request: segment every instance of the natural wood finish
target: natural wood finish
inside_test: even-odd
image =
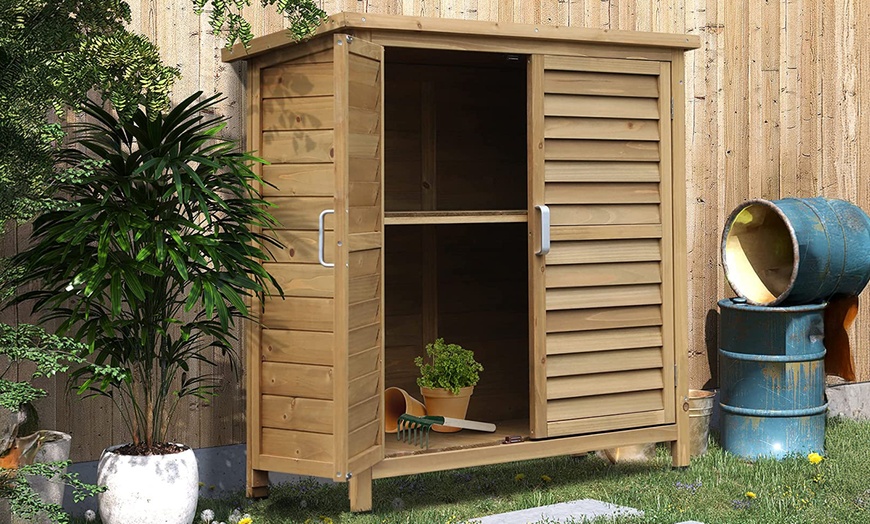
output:
[[[660,327],[639,327],[637,328],[620,328],[597,331],[579,332],[556,333],[548,335],[548,355],[553,355],[635,348],[655,347],[663,345],[662,331]]]
[[[610,329],[632,327],[655,326],[661,325],[663,321],[660,306],[638,306],[630,307],[577,310],[556,311],[548,312],[546,325],[548,333],[554,333],[570,331],[580,331],[600,329]]]
[[[660,425],[665,423],[665,412],[661,410],[638,413],[633,413],[562,421],[551,422],[548,426],[548,431],[555,436],[565,436],[601,431],[606,432],[625,427],[642,427]]]
[[[276,229],[308,230],[317,232],[318,227],[318,218],[321,211],[333,208],[334,200],[330,197],[289,197],[272,197],[270,201],[275,207],[270,210],[279,224]],[[330,214],[325,217],[325,230],[334,230],[335,215]],[[327,254],[332,250],[326,249]]]
[[[662,291],[659,285],[653,284],[649,285],[628,285],[616,287],[609,286],[577,288],[548,289],[546,302],[548,311],[570,309],[581,309],[601,307],[612,307],[657,304],[662,304]]]
[[[657,123],[649,120],[637,120],[600,118],[549,117],[546,121],[545,137],[550,138],[608,140],[658,141],[660,137]]]
[[[659,241],[654,239],[632,239],[630,240],[613,240],[570,242],[560,242],[554,244],[547,259],[550,264],[575,264],[613,262],[633,262],[656,261],[661,260],[662,252]]]
[[[547,93],[583,95],[616,96],[650,98],[658,98],[658,88],[656,77],[635,75],[600,73],[565,71],[548,72],[543,90]],[[639,62],[649,69],[650,63]]]
[[[386,212],[384,222],[387,225],[458,224],[479,223],[522,223],[527,222],[527,211],[502,211],[492,210],[490,211],[420,211]]]
[[[259,459],[299,472],[275,453],[279,440],[299,449],[299,429],[315,434],[330,429],[330,441],[303,442],[315,455],[298,459],[304,470],[333,465],[327,474],[337,481],[361,479],[350,491],[354,510],[370,506],[371,473],[436,469],[461,458],[463,466],[508,460],[504,452],[493,453],[492,435],[463,438],[431,451],[401,451],[389,458],[383,430],[383,386],[395,384],[413,391],[413,360],[427,340],[439,335],[473,348],[493,378],[478,386],[469,419],[528,420],[516,429],[535,446],[510,447],[528,456],[545,456],[569,445],[603,445],[603,436],[617,436],[606,448],[660,435],[675,441],[674,353],[675,227],[674,150],[670,93],[679,75],[672,72],[673,48],[648,44],[603,45],[499,34],[472,38],[449,25],[423,32],[403,18],[390,19],[391,29],[374,27],[359,17],[355,28],[334,26],[316,39],[332,41],[334,61],[310,56],[269,63],[268,119],[260,125],[264,155],[279,162],[269,172],[281,234],[297,245],[277,253],[269,267],[287,291],[284,301],[269,297],[263,318],[270,337],[285,340],[304,332],[324,333],[315,344],[331,347],[331,360],[282,347],[261,363],[263,406],[268,407]],[[336,265],[329,271],[315,263],[316,213],[325,208],[337,210],[327,226],[326,257]],[[546,256],[534,255],[542,238],[537,204],[552,209],[552,247]],[[385,77],[381,44],[396,48]],[[527,237],[528,260],[517,257],[516,245]],[[312,406],[305,416],[293,412],[297,404]],[[527,67],[510,55],[523,48]],[[310,85],[291,84],[293,71]],[[397,102],[384,121],[383,106]],[[567,437],[556,444],[546,438]]]
[[[286,297],[317,297],[332,298],[334,294],[334,270],[320,265],[308,265],[273,263],[267,263],[263,266],[276,280]]]
[[[591,204],[589,205],[560,205],[551,207],[551,224],[555,226],[570,225],[598,225],[621,224],[631,225],[640,224],[661,224],[661,211],[658,205],[627,204],[597,205]]]
[[[586,376],[556,376],[548,379],[547,392],[548,400],[589,396],[627,391],[658,390],[663,389],[662,371],[657,369],[650,369],[646,370],[638,370],[624,371]]]
[[[655,262],[637,262],[633,263],[609,263],[553,266],[549,267],[545,277],[547,288],[562,288],[585,287],[609,285],[613,286],[618,285],[649,284],[661,282],[661,269],[659,264]]]
[[[334,102],[331,95],[305,98],[276,98],[263,100],[262,121],[263,130],[274,131],[305,130],[316,130],[331,129],[333,125],[333,118]]]
[[[262,425],[259,398],[261,375],[260,371],[261,351],[261,307],[255,303],[256,298],[252,296],[245,300],[252,317],[244,324],[244,333],[248,348],[245,354],[245,378],[248,394],[245,401],[246,415],[246,456],[251,458],[246,463],[246,495],[250,497],[267,496],[269,488],[269,472],[258,469],[259,458],[261,454],[261,441],[259,432]],[[260,70],[253,65],[248,69],[247,116],[248,127],[246,145],[248,150],[259,149],[261,135],[259,131],[261,98],[260,97]],[[262,167],[254,166],[254,172],[262,176]],[[254,228],[254,232],[262,232],[261,228]]]
[[[333,348],[333,334],[328,332],[279,330],[273,329],[264,329],[261,336],[262,352],[263,361],[332,366],[334,357]]]
[[[547,377],[553,377],[614,372],[622,370],[657,368],[663,368],[662,348],[645,348],[587,353],[582,353],[548,356]]]
[[[600,73],[614,73],[610,75],[596,75],[598,82],[605,85],[616,86],[636,85],[632,81],[643,82],[647,87],[645,96],[654,98],[658,96],[657,84],[649,85],[649,80],[642,77],[632,79],[636,75],[658,75],[660,71],[659,64],[641,60],[632,60],[597,58],[570,56],[544,55],[544,67],[548,72],[548,77],[552,75],[556,78],[561,78],[562,72],[566,71],[576,75],[589,75],[593,72]]]
[[[352,512],[366,512],[372,510],[372,469],[369,468],[354,472],[349,481],[349,488],[350,508]]]
[[[265,311],[262,316],[262,322],[264,327],[272,329],[281,329],[311,331],[319,331],[332,332],[335,324],[335,300],[322,298],[307,298],[291,297],[286,299],[274,298],[268,298],[264,301],[265,305]]]
[[[622,225],[618,226],[606,225],[589,226],[585,225],[569,226],[560,226],[551,228],[551,240],[556,241],[585,240],[628,239],[655,238],[661,238],[663,233],[661,225],[657,224],[646,224],[642,225]]]
[[[544,56],[532,55],[528,62],[527,106],[528,146],[528,234],[529,280],[528,296],[529,306],[529,342],[530,430],[532,439],[541,439],[549,436],[547,432],[546,387],[546,354],[547,350],[545,276],[545,257],[537,255],[542,246],[542,223],[536,207],[545,204],[545,165],[544,148],[545,144],[544,127]]]
[[[308,432],[332,434],[333,430],[332,420],[333,402],[329,401],[263,394],[262,399],[262,427],[303,431]]]
[[[659,145],[654,142],[622,141],[592,140],[566,140],[555,139],[546,141],[545,150],[545,160],[574,161],[626,160],[631,161],[656,161],[660,160],[659,151]]]
[[[503,446],[499,441],[493,441],[487,446],[460,446],[436,453],[424,453],[396,456],[389,456],[375,467],[373,473],[375,479],[468,467],[581,453],[610,447],[616,442],[627,446],[641,443],[670,441],[676,439],[676,428],[672,425],[665,425],[658,427],[621,431],[592,435],[585,435],[554,439],[527,441]]]
[[[576,117],[599,118],[634,119],[658,119],[657,99],[641,98],[624,98],[600,96],[583,96],[556,94],[548,94],[544,99],[544,115],[551,117]]]
[[[548,162],[545,168],[546,182],[660,182],[659,165],[656,163],[626,162]]]
[[[323,197],[332,196],[335,190],[334,180],[332,176],[333,168],[332,163],[310,164],[295,164],[274,164],[263,166],[263,179],[267,183],[263,185],[263,195],[268,197],[279,196],[318,196]]]
[[[499,23],[400,16],[343,12],[333,15],[317,29],[317,35],[358,28],[373,32],[379,30],[400,31],[412,33],[462,35],[496,35],[500,38],[518,38],[536,40],[546,39],[556,41],[587,42],[599,44],[609,44],[668,47],[683,49],[697,48],[700,44],[698,37],[688,35],[654,34],[581,28],[537,26],[533,27],[523,24]],[[283,33],[256,38],[246,47],[239,44],[222,52],[222,60],[227,61],[245,59],[291,45]]]
[[[270,428],[262,428],[261,433],[262,442],[261,447],[263,455],[272,455],[278,457],[294,458],[305,461],[320,462],[329,462],[333,460],[334,437],[332,435]]]
[[[301,131],[263,131],[262,154],[276,163],[325,163],[332,162],[334,158],[334,133],[330,130],[305,130]]]
[[[630,392],[567,399],[555,400],[548,402],[548,412],[552,422],[575,419],[577,413],[582,413],[587,417],[605,416],[615,412],[621,413],[655,411],[664,410],[663,395],[661,391],[653,390]]]
[[[605,204],[612,203],[621,204],[644,203],[659,203],[661,199],[658,184],[636,183],[548,183],[546,189],[546,201],[552,204]]]
[[[688,274],[687,261],[689,254],[685,232],[687,227],[685,204],[687,200],[686,177],[686,153],[684,147],[673,148],[672,171],[671,200],[674,204],[672,226],[674,233],[671,248],[674,254],[670,279],[672,278],[673,300],[668,300],[671,309],[665,311],[674,317],[670,332],[665,332],[665,342],[673,342],[674,351],[666,354],[665,372],[672,363],[675,370],[683,370],[668,384],[673,384],[675,389],[674,421],[678,428],[678,438],[672,445],[672,462],[675,467],[689,466],[691,436],[688,412],[683,409],[688,395],[689,382],[688,367],[689,341],[688,333],[689,321],[688,305],[689,287],[688,280],[679,276]],[[673,100],[684,100],[686,95],[683,73],[685,65],[683,54],[675,54],[672,64],[673,71],[671,87]],[[673,104],[672,140],[674,144],[684,144],[686,140],[685,119],[685,110],[682,104]],[[666,412],[669,412],[670,397],[665,396]]]
[[[330,478],[333,473],[333,462],[307,460],[271,455],[261,455],[259,462],[266,472],[271,471],[281,472],[286,471],[290,471],[299,472],[296,474],[326,478]],[[268,492],[263,495],[261,496],[267,496]]]
[[[333,367],[325,366],[317,366],[283,363],[263,362],[261,369],[261,390],[263,394],[303,397],[319,399],[333,399]]]
[[[318,264],[318,231],[280,230],[275,230],[270,233],[283,245],[284,249],[271,248],[270,252],[275,262],[290,262],[310,264]],[[326,231],[324,240],[327,246],[332,246],[335,242],[334,232]],[[326,256],[329,261],[333,258],[330,252],[326,251]],[[329,214],[326,221],[328,228],[331,219]]]
[[[260,95],[264,98],[305,97],[333,95],[333,65],[330,61],[325,63],[280,65],[262,70],[262,91]]]

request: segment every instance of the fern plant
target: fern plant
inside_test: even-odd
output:
[[[429,388],[444,388],[455,394],[462,388],[476,385],[479,380],[479,373],[483,370],[483,366],[475,360],[473,351],[464,348],[456,344],[447,344],[442,337],[426,345],[426,353],[430,361],[424,361],[423,357],[415,357],[415,364],[420,370],[421,375],[417,380],[418,386]]]

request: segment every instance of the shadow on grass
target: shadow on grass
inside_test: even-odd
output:
[[[547,493],[582,482],[594,482],[617,478],[627,481],[633,477],[646,476],[653,472],[670,472],[671,459],[667,451],[660,446],[654,459],[643,463],[622,463],[613,465],[593,455],[567,456],[525,461],[375,480],[373,488],[373,516],[394,518],[397,512],[419,512],[447,505],[465,505],[484,506],[502,503],[537,493],[545,500]],[[349,511],[347,484],[323,482],[311,478],[273,487],[269,498],[258,503],[261,513],[271,519],[293,519],[285,522],[327,522],[331,519],[337,522],[342,514]],[[576,498],[588,498],[578,491]]]

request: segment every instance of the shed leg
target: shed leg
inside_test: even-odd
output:
[[[672,466],[676,468],[681,468],[688,467],[690,463],[690,447],[687,439],[681,439],[671,442]]]
[[[349,488],[350,510],[353,512],[367,512],[372,510],[372,469],[369,468],[362,471],[354,473],[349,482]]]
[[[260,470],[256,470],[249,467],[248,466],[246,484],[246,496],[250,498],[263,498],[269,496],[269,482],[268,471]]]

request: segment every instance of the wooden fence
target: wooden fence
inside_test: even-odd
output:
[[[745,199],[822,196],[847,199],[870,211],[870,187],[858,177],[870,164],[870,117],[859,118],[870,102],[870,35],[858,27],[870,27],[870,3],[853,0],[587,0],[346,0],[322,2],[326,12],[350,11],[539,24],[698,34],[703,47],[687,55],[688,222],[690,373],[692,387],[716,387],[717,299],[730,296],[721,269],[719,242],[725,217]],[[133,26],[159,45],[166,63],[179,66],[183,77],[174,88],[176,101],[197,90],[224,93],[223,112],[233,118],[227,133],[243,140],[243,65],[223,64],[220,59],[221,39],[208,33],[207,19],[194,15],[191,0],[128,0],[133,10]],[[41,405],[44,423],[74,433],[74,460],[95,459],[103,447],[127,439],[107,402],[64,398],[62,379],[45,383],[53,395]],[[244,441],[244,404],[242,387],[223,366],[224,392],[211,402],[193,401],[180,408],[178,440],[200,448]],[[859,380],[870,380],[870,308],[862,309],[853,332]],[[258,36],[282,29],[281,16],[258,7],[249,9],[248,15]],[[12,251],[24,232],[11,231],[4,241]]]

